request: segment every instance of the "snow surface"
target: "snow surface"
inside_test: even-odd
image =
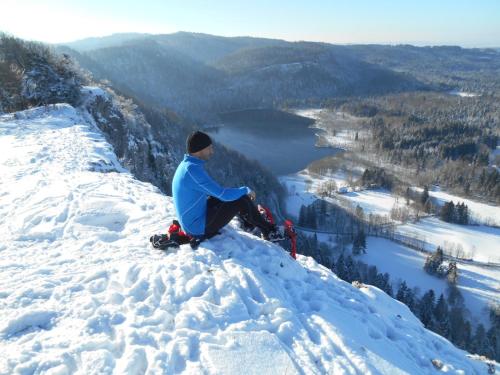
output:
[[[300,174],[291,174],[293,175],[280,176],[279,179],[282,184],[286,187],[288,194],[285,204],[286,213],[296,218],[300,217],[299,216],[301,205],[307,206],[313,203],[318,197],[310,190],[314,191],[314,185],[312,180],[308,179],[306,175]],[[311,187],[308,187],[308,184],[307,180],[311,181]]]
[[[450,96],[451,95],[463,97],[476,97],[480,95],[477,93],[454,90],[451,90],[453,91],[449,91]]]
[[[367,237],[367,254],[360,255],[360,260],[368,264],[377,266],[379,272],[386,272],[390,274],[392,281],[403,280],[411,287],[418,288],[423,294],[429,289],[433,289],[439,297],[440,292],[446,295],[447,281],[428,274],[422,269],[427,255],[382,238]],[[500,292],[500,268],[478,266],[472,263],[458,263],[459,275],[457,287],[458,286],[464,298],[465,306],[471,311],[473,323],[482,322],[485,326],[489,326],[488,311],[488,306],[499,300]]]
[[[149,234],[164,230],[174,216],[172,201],[149,184],[137,181],[120,166],[110,146],[85,113],[66,105],[57,105],[0,117],[0,281],[0,373],[68,374],[146,373],[265,374],[431,374],[437,371],[430,361],[442,360],[444,373],[483,374],[488,370],[484,362],[456,348],[445,339],[425,329],[405,306],[371,286],[358,289],[344,282],[310,258],[301,256],[295,261],[277,246],[237,230],[233,224],[225,228],[222,235],[205,242],[195,252],[187,245],[168,253],[152,250],[148,242]]]
[[[357,128],[356,126],[359,122],[364,120],[364,118],[355,116],[348,113],[339,111],[335,112],[322,109],[310,108],[304,109],[296,109],[292,112],[300,116],[306,117],[316,120],[312,127],[322,130],[318,135],[321,138],[319,143],[323,146],[327,145],[345,150],[353,149],[352,148],[355,141],[356,132],[358,132],[358,136],[360,140],[366,137],[365,131]]]
[[[458,202],[464,202],[468,206],[469,214],[474,221],[491,225],[500,226],[500,207],[467,199],[443,191],[438,187],[433,187],[429,193],[431,197],[438,201],[439,204],[442,205],[447,202],[452,201],[456,204]]]
[[[291,112],[299,116],[310,118],[316,120],[318,120],[323,109],[319,108],[308,108],[304,109],[295,109]]]
[[[391,210],[395,206],[399,206],[404,205],[404,202],[393,195],[388,190],[382,189],[377,189],[373,190],[366,190],[346,193],[341,196],[346,198],[356,206],[358,205],[363,208],[364,213],[367,214],[389,215]]]
[[[416,223],[408,223],[402,226],[398,226],[396,231],[412,237],[417,237],[427,242],[427,251],[434,251],[439,246],[444,248],[445,253],[449,253],[450,248],[453,255],[458,244],[462,248],[465,258],[484,263],[495,263],[500,264],[500,228],[491,227],[479,225],[460,225],[445,222],[436,218],[425,218]]]
[[[325,177],[302,171],[301,173],[280,176],[280,182],[287,187],[288,194],[285,205],[287,213],[293,216],[298,217],[301,205],[308,205],[312,203],[317,199],[322,199],[317,193],[320,184],[334,180],[338,188],[349,186],[347,177],[344,172],[337,172]],[[360,205],[363,209],[365,214],[372,213],[382,215],[389,215],[392,208],[404,204],[403,200],[393,195],[388,191],[384,189],[353,191],[336,195],[328,200],[332,200],[340,204],[339,199],[346,200],[350,202],[354,207]]]

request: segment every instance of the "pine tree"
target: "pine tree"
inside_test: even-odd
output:
[[[416,293],[414,290],[410,288],[407,293],[406,298],[407,301],[406,304],[415,315],[416,315],[417,305],[417,301],[416,303],[417,298],[416,297]]]
[[[500,361],[500,304],[490,307],[490,320],[491,326],[487,333],[488,339],[490,343],[492,349],[493,357],[497,362]]]
[[[447,291],[448,296],[448,303],[450,307],[463,307],[464,303],[464,299],[460,291],[457,286],[453,284],[449,284]]]
[[[408,206],[410,203],[410,187],[407,187],[405,194],[406,205]]]
[[[361,221],[364,221],[364,212],[363,208],[359,205],[357,205],[355,209],[355,214],[357,218]]]
[[[367,283],[368,266],[367,264],[360,261],[357,261],[356,265],[359,273],[361,282],[366,283]]]
[[[390,277],[388,273],[378,273],[373,284],[374,285],[392,297],[393,295],[392,285],[390,283]]]
[[[346,278],[346,270],[344,258],[344,254],[342,253],[338,258],[336,263],[335,270],[335,271],[337,275],[340,279],[345,280]]]
[[[423,208],[426,204],[429,200],[429,193],[428,188],[429,187],[425,186],[424,187],[423,193],[422,193],[420,198],[420,202]]]
[[[426,328],[433,329],[435,326],[434,321],[433,312],[435,308],[435,294],[433,290],[429,289],[424,295],[421,300],[419,306],[419,318]]]
[[[390,277],[389,273],[385,272],[383,276],[385,285],[383,290],[391,297],[393,297],[393,292],[392,285],[390,281]]]
[[[446,222],[451,222],[464,225],[467,225],[469,221],[468,206],[463,202],[455,204],[451,201],[446,203],[441,207],[440,214],[440,219]]]
[[[424,207],[424,211],[427,213],[431,213],[432,210],[432,206],[431,201],[432,200],[428,199],[425,204]]]
[[[464,319],[464,324],[463,341],[456,344],[458,346],[464,349],[466,349],[470,346],[472,339],[472,329],[470,321],[465,319],[465,316]]]
[[[320,225],[324,225],[325,224],[326,218],[327,204],[325,200],[321,199],[319,203],[319,217]]]
[[[299,216],[298,223],[299,226],[304,227],[306,226],[306,208],[303,204],[302,206],[301,204]]]
[[[484,326],[480,323],[477,327],[476,331],[472,339],[469,351],[476,354],[484,355],[490,358],[492,358],[494,354],[490,345]]]
[[[466,196],[470,196],[470,194],[471,184],[468,182],[467,181],[464,185],[464,193]]]
[[[448,222],[455,222],[456,220],[456,213],[455,206],[452,200],[451,202],[450,200],[449,205],[449,218]]]
[[[311,240],[311,248],[314,249],[314,258],[319,260],[321,257],[321,255],[318,250],[319,250],[317,235],[315,231],[314,234]]]
[[[453,202],[450,201],[450,202],[443,203],[445,204],[441,207],[440,214],[441,221],[442,220],[446,222],[452,222],[453,220],[453,213],[454,209],[453,206]]]
[[[315,229],[317,228],[316,221],[316,214],[315,209],[313,205],[311,205],[307,207],[307,219],[308,227]]]
[[[463,224],[464,214],[465,205],[462,201],[462,203],[457,203],[456,207],[455,218],[454,222],[458,224]]]
[[[306,221],[306,226],[310,228],[312,227],[312,220],[313,222],[311,206],[306,206],[306,218],[305,223]]]
[[[367,249],[366,240],[366,236],[363,229],[361,229],[359,233],[359,243],[361,251],[365,254],[366,254],[366,247]]]
[[[428,273],[434,275],[438,274],[438,269],[441,265],[443,261],[444,258],[443,251],[439,245],[435,253],[428,255],[424,264],[424,270]]]
[[[373,265],[368,268],[367,281],[368,284],[375,285],[377,278],[378,274],[378,270],[376,266]]]
[[[436,324],[435,329],[436,327],[436,333],[440,334],[440,335],[445,337],[449,337],[450,332],[450,328],[449,315],[448,305],[445,298],[443,294],[441,294],[438,300],[434,309],[434,316]]]
[[[359,255],[360,253],[360,247],[358,237],[358,235],[356,235],[353,242],[352,249],[352,254],[355,255]]]
[[[403,281],[399,286],[396,296],[396,299],[405,304],[410,307],[409,295],[411,291],[411,290],[407,285],[405,281]]]
[[[452,307],[450,311],[450,338],[453,343],[459,347],[463,348],[465,344],[465,339],[468,335],[466,331],[467,330],[466,323],[463,316],[463,307]]]
[[[345,281],[350,282],[361,279],[359,277],[359,273],[358,273],[353,260],[351,256],[349,255],[348,255],[345,262],[346,275],[345,276]]]
[[[456,263],[457,262],[450,262],[448,266],[447,277],[448,282],[451,284],[456,285],[458,278],[458,269]]]
[[[362,251],[365,255],[366,253],[366,236],[362,228],[360,230],[356,235],[353,242],[352,251],[353,255],[359,255]]]

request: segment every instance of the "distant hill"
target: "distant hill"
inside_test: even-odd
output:
[[[225,37],[196,33],[181,32],[167,35],[119,34],[104,38],[84,40],[57,47],[71,55],[98,78],[108,79],[117,87],[150,103],[170,108],[193,120],[206,121],[219,112],[249,108],[276,108],[286,105],[317,104],[338,97],[365,96],[416,90],[495,90],[500,88],[500,53],[493,49],[466,49],[451,46],[433,47],[417,47],[406,45],[334,45],[325,43],[299,42],[247,37]]]
[[[113,84],[129,94],[136,96],[147,102],[170,108],[189,118],[203,121],[218,112],[253,107],[274,107],[289,101],[321,100],[340,95],[383,93],[424,87],[416,80],[380,67],[350,58],[344,53],[333,53],[330,45],[315,43],[291,43],[282,41],[252,38],[227,38],[211,36],[204,34],[177,33],[172,35],[158,36],[117,41],[114,45],[87,51],[70,53],[67,48],[60,49],[72,55],[85,68],[91,71],[98,79],[109,79]]]
[[[108,47],[121,45],[131,40],[143,38],[149,36],[149,34],[137,33],[118,33],[103,37],[92,37],[79,40],[72,42],[58,44],[57,46],[66,46],[71,48],[79,52],[84,52],[96,49],[104,48]]]

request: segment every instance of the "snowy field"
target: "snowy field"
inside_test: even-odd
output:
[[[151,250],[148,241],[149,234],[165,230],[174,216],[171,198],[163,196],[150,184],[139,182],[121,168],[101,133],[86,120],[86,115],[67,105],[58,105],[0,117],[0,241],[0,353],[0,374],[107,374],[116,373],[139,374],[234,374],[242,371],[246,374],[434,374],[436,370],[430,361],[437,359],[443,363],[442,371],[453,374],[485,374],[486,364],[451,345],[448,341],[425,329],[406,307],[373,287],[354,288],[308,258],[300,256],[296,262],[278,247],[231,227],[194,251],[187,245],[168,253]]]
[[[355,141],[355,132],[350,130],[341,130],[334,133],[320,134],[325,140],[327,145],[334,147],[340,148],[344,150],[348,150],[352,148],[352,146]]]
[[[427,250],[434,251],[437,246],[444,247],[445,253],[449,248],[452,252],[462,251],[464,257],[482,263],[500,263],[500,228],[495,228],[486,226],[472,225],[461,225],[444,222],[436,218],[426,218],[417,223],[410,223],[397,227],[396,232],[414,237],[416,236],[428,243]]]
[[[348,186],[346,174],[342,172],[335,173],[328,177],[314,175],[303,171],[300,173],[284,176],[280,176],[281,183],[285,185],[289,194],[286,201],[286,211],[297,218],[302,204],[307,205],[321,198],[317,193],[318,189],[322,183],[333,180],[336,184],[337,188]],[[382,189],[370,190],[356,191],[335,195],[341,199],[346,200],[354,206],[360,205],[363,209],[365,214],[372,213],[382,215],[389,215],[394,205],[399,205],[404,203],[401,199],[392,195],[389,191]],[[333,201],[339,201],[334,197]]]
[[[342,197],[347,199],[355,206],[359,205],[363,210],[366,215],[371,213],[381,215],[389,215],[392,208],[396,206],[404,205],[404,201],[392,195],[389,191],[382,189],[377,189],[375,190],[367,190],[342,194]]]
[[[500,207],[479,202],[468,199],[462,198],[458,196],[441,191],[438,187],[434,187],[429,193],[430,196],[436,200],[441,205],[452,200],[455,203],[460,202],[464,202],[468,207],[471,219],[478,222],[490,225],[500,226]]]
[[[447,281],[427,274],[423,269],[426,255],[382,238],[367,237],[367,254],[362,255],[358,258],[368,264],[377,266],[379,272],[386,272],[390,274],[392,281],[403,280],[411,287],[418,287],[423,295],[429,289],[433,289],[439,298],[440,292],[446,295]],[[480,321],[489,327],[488,307],[491,303],[496,302],[500,299],[500,268],[483,267],[472,264],[458,263],[459,275],[458,286],[464,297],[466,306],[471,312],[474,323]]]
[[[285,204],[286,213],[296,218],[298,218],[302,204],[306,206],[311,204],[318,198],[314,192],[315,185],[308,186],[307,180],[311,180],[306,175],[302,174],[292,174],[294,175],[280,176],[279,178],[280,182],[286,187],[288,194]],[[315,184],[317,184],[316,180]]]
[[[299,109],[292,111],[297,115],[310,118],[316,121],[313,126],[314,127],[323,131],[317,135],[320,137],[320,144],[343,149],[345,150],[350,149],[355,141],[356,132],[352,127],[365,119],[354,116],[344,112],[334,112],[327,110],[311,108],[312,109]],[[358,131],[358,136],[363,136],[362,132]]]
[[[478,93],[461,91],[455,90],[453,90],[448,92],[450,95],[462,97],[476,97],[480,95]]]
[[[299,116],[310,118],[316,120],[318,120],[320,115],[323,110],[324,109],[314,108],[311,108],[307,109],[300,109],[294,110],[291,112]]]
[[[410,223],[396,227],[396,232],[413,237],[417,237],[427,242],[427,251],[435,251],[437,246],[441,246],[453,254],[459,252],[461,257],[469,258],[482,263],[500,263],[500,228],[491,227],[483,225],[461,225],[444,222],[436,218],[421,219],[418,223]],[[280,181],[287,186],[289,193],[286,203],[287,212],[297,218],[302,204],[309,204],[320,197],[315,193],[321,183],[331,179],[335,180],[338,186],[346,186],[345,174],[337,173],[328,178],[316,176],[305,172],[281,177]],[[382,189],[346,193],[327,199],[342,204],[339,199],[346,200],[351,203],[353,207],[360,205],[366,215],[370,213],[389,216],[392,207],[405,204],[404,198],[392,195],[389,191]],[[500,220],[500,208],[493,206],[468,200],[459,199],[469,206],[473,218],[481,217],[490,220]],[[443,202],[453,199],[457,202],[457,197],[440,191],[431,191],[430,195]]]

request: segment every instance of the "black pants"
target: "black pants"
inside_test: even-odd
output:
[[[214,197],[209,197],[207,201],[207,208],[205,234],[208,237],[215,235],[219,230],[230,222],[237,214],[249,224],[259,227],[264,234],[269,233],[272,229],[272,225],[262,217],[257,208],[252,201],[246,194],[237,200],[226,202],[220,200]]]

